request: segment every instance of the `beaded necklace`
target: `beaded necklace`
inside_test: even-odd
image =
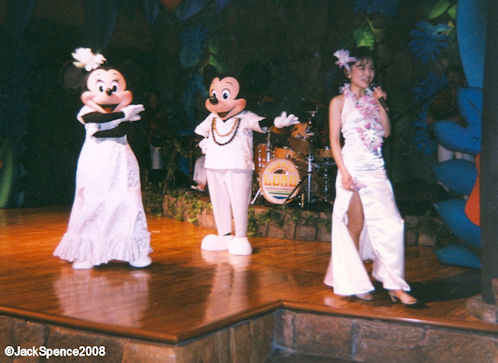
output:
[[[226,145],[233,141],[234,138],[238,130],[240,123],[240,118],[236,118],[230,130],[225,134],[220,134],[217,129],[216,124],[216,117],[213,117],[211,126],[213,138],[214,142],[219,145],[222,146]],[[228,141],[224,142],[220,142],[216,139],[216,135],[218,135],[218,137],[225,137],[231,134],[232,133],[233,131],[233,133]]]

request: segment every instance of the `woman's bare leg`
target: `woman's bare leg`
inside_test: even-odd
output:
[[[364,220],[364,215],[361,200],[359,193],[356,191],[354,191],[350,201],[349,207],[347,212],[348,222],[347,228],[354,242],[357,249],[359,249],[359,241],[361,232],[363,228]]]
[[[352,238],[357,250],[359,250],[359,245],[360,235],[363,228],[364,220],[363,208],[359,194],[356,190],[352,196],[347,213],[348,221],[347,228]],[[360,299],[369,301],[373,300],[373,296],[369,292],[361,294],[356,294],[355,296]]]

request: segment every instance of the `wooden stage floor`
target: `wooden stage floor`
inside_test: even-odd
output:
[[[0,314],[110,334],[173,344],[279,308],[284,308],[402,322],[416,323],[486,332],[497,332],[497,325],[480,321],[470,316],[465,309],[466,298],[478,292],[479,277],[476,271],[440,265],[430,248],[408,248],[406,252],[406,277],[417,295],[425,300],[426,308],[417,310],[391,303],[381,288],[375,294],[376,300],[372,303],[356,301],[334,295],[333,291],[322,283],[330,252],[330,242],[304,242],[263,238],[252,238],[255,254],[247,257],[230,256],[225,252],[202,252],[199,243],[204,235],[211,232],[188,223],[157,217],[148,217],[149,229],[152,235],[152,265],[142,270],[133,269],[124,263],[115,262],[90,270],[73,270],[70,264],[55,257],[52,253],[66,229],[69,210],[61,209],[0,209]]]

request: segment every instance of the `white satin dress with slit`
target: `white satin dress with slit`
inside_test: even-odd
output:
[[[333,287],[335,295],[352,295],[361,294],[375,290],[362,261],[369,260],[373,262],[372,277],[383,284],[384,289],[398,289],[409,291],[411,287],[404,281],[404,223],[396,205],[391,184],[386,175],[381,150],[384,131],[380,122],[379,110],[375,107],[368,112],[362,111],[354,95],[350,92],[344,92],[345,97],[341,118],[341,131],[345,141],[342,151],[343,160],[346,168],[357,184],[362,185],[359,191],[364,213],[364,225],[360,236],[359,251],[356,247],[347,228],[348,223],[347,212],[353,192],[343,188],[340,173],[336,176],[336,196],[333,209],[331,242],[332,248],[331,257],[324,281],[326,285]]]

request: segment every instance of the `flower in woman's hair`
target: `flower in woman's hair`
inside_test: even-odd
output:
[[[350,56],[350,54],[348,50],[344,49],[341,49],[336,51],[333,55],[339,60],[334,63],[340,66],[338,67],[345,68],[349,71],[351,70],[349,64],[349,63],[354,62],[358,59],[355,58]]]
[[[71,54],[76,61],[73,62],[74,65],[79,68],[83,68],[88,72],[93,70],[99,67],[107,60],[102,54],[94,54],[90,48],[78,48]]]

